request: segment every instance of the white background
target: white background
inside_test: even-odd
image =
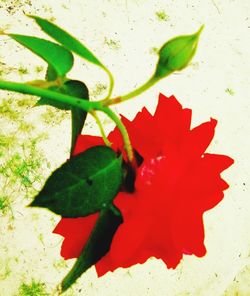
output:
[[[157,58],[152,49],[158,48],[169,39],[177,35],[194,33],[204,23],[205,27],[201,37],[197,53],[188,68],[163,80],[137,99],[119,105],[115,109],[131,119],[144,105],[153,112],[156,105],[159,91],[168,96],[174,94],[183,106],[193,109],[193,126],[208,120],[212,117],[218,120],[215,137],[208,152],[230,155],[236,163],[223,174],[224,179],[230,184],[230,189],[226,190],[224,200],[215,208],[204,215],[207,255],[203,258],[186,256],[176,270],[168,270],[160,260],[150,259],[146,264],[135,266],[127,270],[122,269],[98,279],[93,268],[88,271],[67,295],[120,296],[134,296],[147,295],[151,296],[222,295],[250,295],[250,225],[249,212],[250,208],[249,181],[250,89],[250,1],[219,0],[189,1],[185,0],[169,1],[124,0],[88,1],[72,0],[6,1],[0,0],[0,28],[9,25],[8,32],[34,35],[45,37],[32,20],[24,16],[22,11],[48,18],[53,17],[55,22],[85,43],[111,71],[115,78],[114,95],[126,93],[146,81],[153,72]],[[57,270],[53,267],[53,262],[59,259],[61,237],[51,234],[54,225],[49,222],[52,215],[56,222],[60,218],[45,210],[28,209],[21,207],[22,216],[16,219],[11,234],[1,224],[1,253],[6,259],[18,254],[23,260],[18,263],[11,263],[12,273],[7,279],[0,281],[0,294],[6,296],[15,294],[21,281],[29,281],[32,277],[45,283],[50,292],[66,273],[67,269]],[[50,136],[41,147],[54,169],[66,159],[70,141],[65,141],[65,135],[70,132],[68,118],[59,126],[51,128]],[[0,58],[10,66],[24,65],[31,69],[35,65],[45,65],[41,60],[8,39],[7,44],[1,43]],[[93,65],[76,58],[78,63],[69,75],[73,78],[83,79],[92,90],[98,82],[108,84],[107,75]],[[163,10],[167,15],[165,20],[159,20],[156,13]],[[89,124],[88,133],[98,134],[98,130]],[[44,237],[43,245],[37,238],[38,233],[43,233]],[[20,81],[20,77],[11,74],[6,78]],[[25,80],[38,79],[33,74],[25,76]],[[4,260],[1,260],[0,271],[4,269]],[[39,218],[33,221],[34,213],[39,214]],[[8,252],[4,251],[4,246],[8,246]],[[13,6],[11,13],[6,9]],[[111,39],[116,43],[109,46]]]

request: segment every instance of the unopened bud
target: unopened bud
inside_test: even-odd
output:
[[[159,59],[158,63],[154,77],[157,78],[162,78],[175,71],[179,71],[186,67],[189,63],[193,57],[196,51],[200,34],[205,26],[203,24],[200,29],[196,33],[192,35],[188,35],[180,36],[173,38],[163,45],[159,52]]]

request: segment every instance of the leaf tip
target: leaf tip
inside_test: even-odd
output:
[[[35,18],[38,17],[31,14],[27,13],[24,13],[25,15],[26,16],[33,19],[37,19]]]
[[[9,35],[3,30],[5,29],[1,29],[0,27],[0,35]]]
[[[199,29],[195,34],[195,35],[198,39],[203,30],[205,26],[203,23]]]
[[[35,207],[34,203],[34,199],[30,204],[27,205],[27,207]]]
[[[39,197],[40,196],[36,196],[33,201],[29,204],[28,203],[27,207],[43,207],[43,204],[40,202]]]

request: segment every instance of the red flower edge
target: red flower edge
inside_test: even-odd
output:
[[[202,216],[204,212],[212,208],[223,199],[223,190],[228,189],[228,184],[220,177],[220,173],[232,164],[233,160],[229,156],[205,153],[214,135],[214,131],[217,121],[213,119],[190,130],[191,118],[191,110],[182,108],[179,102],[173,97],[167,98],[160,94],[157,108],[154,115],[150,114],[145,107],[132,121],[122,117],[131,139],[132,145],[144,159],[138,170],[135,185],[135,193],[120,192],[115,199],[114,203],[121,211],[124,221],[115,234],[109,251],[95,266],[99,276],[121,267],[129,267],[138,263],[144,263],[148,258],[153,257],[161,259],[165,262],[168,268],[175,268],[185,254],[193,254],[199,257],[204,256],[206,252],[204,244],[204,230]],[[64,217],[53,231],[65,237],[62,245],[61,254],[65,259],[74,258],[79,256],[96,221],[98,213],[87,217],[71,219]],[[90,136],[79,136],[76,146],[75,155],[93,146],[103,144],[102,138]],[[123,151],[122,140],[117,128],[109,134],[109,139],[113,144],[113,149]]]

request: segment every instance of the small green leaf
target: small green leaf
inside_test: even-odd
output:
[[[196,51],[200,34],[203,28],[203,25],[196,34],[190,35],[179,36],[172,39],[163,45],[159,52],[159,59],[158,63],[154,77],[158,79],[166,76],[175,71],[179,71],[185,68],[189,63],[193,57]]]
[[[36,102],[36,106],[40,106],[47,105],[54,107],[61,110],[70,110],[71,108],[70,106],[64,103],[58,102],[60,101],[56,101],[46,98],[42,97]],[[64,86],[63,85],[61,86],[52,86],[47,89],[64,94],[66,94],[66,90]]]
[[[88,90],[86,86],[83,82],[75,80],[67,80],[63,85],[59,86],[53,86],[49,87],[49,89],[60,93],[65,94],[76,97],[88,100],[89,98]],[[49,105],[62,110],[71,110],[71,108],[69,105],[62,103],[49,99],[42,97],[36,104],[36,106],[47,105]],[[53,72],[49,72],[52,73],[49,75],[54,75]],[[51,76],[49,77],[53,77],[55,76]]]
[[[119,226],[122,222],[122,218],[121,215],[117,215],[110,209],[106,209],[101,211],[100,215],[92,233],[80,256],[75,263],[71,270],[63,280],[61,284],[62,292],[66,291],[79,277],[93,265],[99,261],[109,250],[114,235]]]
[[[47,98],[41,97],[40,100],[37,101],[35,106],[49,105],[62,110],[69,110],[70,108],[69,106],[60,102],[55,101]],[[55,81],[58,77],[58,76],[55,70],[52,66],[48,64],[45,77],[46,81]],[[53,86],[48,88],[50,90],[65,94],[65,91],[63,86]]]
[[[31,36],[20,35],[16,34],[9,34],[9,36],[21,44],[26,47],[46,61],[56,72],[60,76],[64,77],[67,72],[69,72],[73,65],[73,57],[72,53],[62,46],[47,40]]]
[[[97,65],[103,68],[105,68],[101,62],[95,57],[93,53],[89,50],[80,42],[64,30],[52,23],[45,19],[38,17],[39,16],[27,15],[32,18],[33,18],[43,31],[49,35],[51,37],[71,51],[75,52],[77,54],[88,61]]]
[[[71,130],[72,128],[71,137],[71,155],[73,153],[78,136],[81,134],[86,118],[87,114],[88,113],[76,107],[72,107],[71,110]]]
[[[104,146],[95,146],[72,158],[55,171],[53,173],[48,179],[40,193],[36,197],[30,206],[43,207],[50,209],[51,211],[64,217],[79,217],[89,215],[107,207],[112,202],[119,190],[122,180],[122,173],[121,160],[111,148]]]
[[[86,119],[87,113],[79,108],[75,107],[71,107],[65,104],[58,102],[45,98],[41,98],[36,104],[36,106],[45,105],[49,105],[62,110],[71,110],[72,133],[71,134],[71,155],[72,155],[78,136],[80,135]],[[55,87],[55,86],[48,88],[61,93],[66,94],[87,100],[89,100],[89,94],[87,86],[83,82],[75,80],[68,80],[60,87]],[[46,75],[46,79],[53,78],[54,72],[50,70],[46,72],[51,74]]]
[[[80,135],[86,119],[87,113],[79,108],[75,107],[71,107],[71,119],[72,125],[71,123],[72,128],[71,137],[71,155],[72,155],[78,136]],[[70,80],[65,83],[67,86],[69,96],[70,95],[78,97],[84,99],[89,100],[89,93],[87,88],[85,84],[82,82],[74,80]]]
[[[47,82],[48,81],[55,81],[58,77],[57,73],[56,72],[52,66],[50,65],[48,65],[45,78]]]

